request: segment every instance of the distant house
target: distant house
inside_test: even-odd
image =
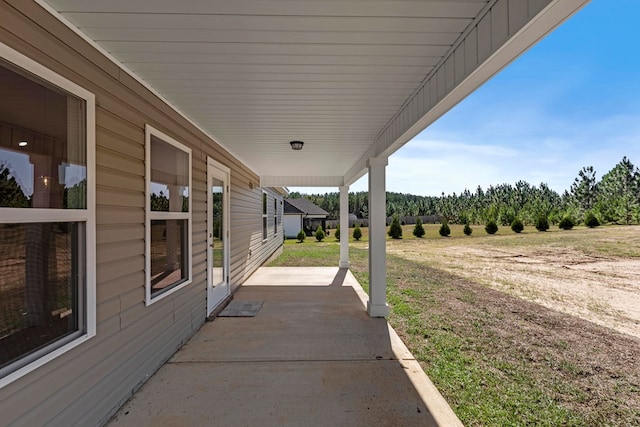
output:
[[[307,199],[300,198],[298,199],[284,199],[284,229],[285,237],[290,238],[295,238],[300,230],[304,230],[307,236],[311,236],[319,226],[326,230],[326,219],[329,214],[323,209],[319,207]]]

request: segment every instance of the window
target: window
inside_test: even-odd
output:
[[[0,190],[0,388],[78,345],[95,335],[95,224],[94,179],[95,103],[93,94],[0,43]]]
[[[274,198],[274,236],[277,235],[278,231],[278,203],[277,198]]]
[[[263,191],[262,196],[262,223],[263,237],[263,241],[266,241],[268,237],[268,230],[267,232],[268,224],[268,196],[266,191]]]
[[[147,166],[146,177],[147,184],[146,233],[146,301],[148,305],[191,283],[191,200],[190,196],[191,186],[191,150],[163,133],[147,125],[146,130],[146,162]]]

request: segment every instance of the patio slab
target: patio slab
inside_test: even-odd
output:
[[[152,377],[116,415],[108,426],[241,426],[245,425],[278,426],[351,426],[368,425],[391,426],[457,426],[462,425],[385,319],[372,319],[367,314],[362,301],[366,296],[352,274],[343,268],[291,268],[265,267],[258,270],[233,297],[237,301],[265,301],[256,317],[225,317],[209,322]]]

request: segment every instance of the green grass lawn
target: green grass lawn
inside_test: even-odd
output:
[[[429,265],[428,260],[419,261],[387,255],[387,296],[391,309],[389,321],[464,424],[470,426],[615,426],[640,425],[640,378],[635,357],[640,357],[638,341],[582,320],[494,290]],[[497,235],[488,236],[481,227],[475,227],[472,237],[463,236],[462,226],[451,225],[452,237],[443,238],[438,235],[438,225],[425,225],[426,237],[417,243],[411,233],[412,226],[403,226],[405,238],[401,241],[389,241],[387,245],[496,245],[507,247],[525,244],[534,245],[558,244],[567,240],[584,249],[625,256],[637,256],[638,241],[622,250],[620,245],[603,238],[585,238],[580,230],[565,232],[555,231],[543,233],[527,228],[523,235],[516,235],[503,226]],[[337,266],[339,259],[339,244],[331,234],[323,243],[308,237],[303,244],[293,240],[286,240],[283,255],[269,265],[280,266]],[[367,228],[363,228],[363,240],[350,243],[351,271],[366,290],[368,286]],[[618,355],[630,352],[634,356],[624,362]]]

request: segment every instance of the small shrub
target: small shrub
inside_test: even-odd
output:
[[[354,229],[353,232],[353,238],[357,241],[359,241],[361,239],[362,235],[362,233],[359,226],[356,224]]]
[[[502,225],[507,226],[511,226],[513,223],[517,218],[514,211],[512,209],[508,209],[507,211],[502,214]]]
[[[425,235],[425,231],[420,218],[417,218],[415,226],[413,231],[413,235],[419,238],[421,238]]]
[[[575,225],[573,220],[568,216],[564,216],[559,223],[559,228],[565,230],[571,230],[574,226]]]
[[[402,229],[398,218],[396,214],[392,220],[388,234],[391,238],[395,239],[399,239],[402,238]]]
[[[439,230],[439,234],[443,237],[447,237],[450,235],[451,231],[446,221],[443,221]]]
[[[549,228],[549,224],[547,216],[543,214],[542,214],[537,217],[535,224],[535,228],[539,231],[547,231]]]
[[[518,218],[517,218],[513,220],[510,225],[513,232],[517,233],[521,233],[523,231],[524,227],[523,222]]]
[[[301,229],[297,235],[297,239],[299,243],[301,243],[305,240],[306,236],[305,232],[302,230]]]
[[[465,235],[470,236],[472,234],[473,230],[469,225],[470,224],[466,223],[465,224],[463,231]]]
[[[485,226],[485,231],[489,234],[494,234],[498,231],[498,227],[496,221],[492,220],[491,219]]]
[[[316,229],[315,237],[318,242],[320,242],[325,238],[325,234],[321,226],[318,226],[317,231]]]
[[[336,241],[340,241],[340,225],[338,224],[334,232],[334,237]]]
[[[585,225],[591,228],[597,227],[601,224],[600,223],[596,216],[591,212],[587,212],[585,216]]]

